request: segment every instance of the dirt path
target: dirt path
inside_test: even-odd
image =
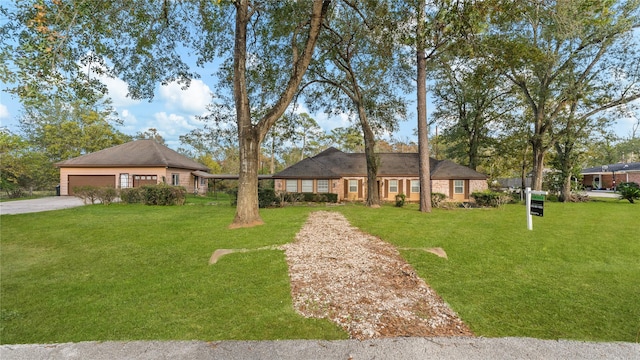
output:
[[[373,236],[366,234],[351,226],[342,214],[333,212],[319,211],[310,214],[309,218],[296,237],[296,242],[283,246],[289,267],[294,307],[304,316],[331,319],[348,331],[352,338],[360,339],[405,336],[473,336],[472,332],[429,286],[417,276],[415,270],[401,258],[397,250],[389,244]]]

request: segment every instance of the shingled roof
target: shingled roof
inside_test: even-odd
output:
[[[640,162],[632,162],[630,163],[625,163],[607,164],[607,165],[588,168],[583,169],[580,174],[594,174],[616,172],[636,171],[640,171]]]
[[[331,147],[313,157],[307,158],[273,175],[273,178],[328,178],[332,179],[350,176],[366,176],[366,159],[364,153],[346,153]],[[379,153],[380,163],[378,176],[419,176],[419,158],[417,153]],[[430,158],[431,179],[435,180],[444,179],[487,179],[487,176],[471,169],[448,160],[438,160]]]
[[[55,164],[58,167],[85,167],[89,168],[96,167],[167,167],[183,169],[209,171],[207,167],[153,140],[137,140],[60,162]]]

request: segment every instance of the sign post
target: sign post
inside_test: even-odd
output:
[[[545,191],[532,191],[530,187],[527,187],[525,191],[526,193],[526,204],[527,220],[527,224],[528,230],[533,230],[532,221],[532,215],[541,216],[542,218],[544,211],[544,203],[545,197],[548,193]]]

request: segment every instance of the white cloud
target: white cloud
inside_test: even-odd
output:
[[[176,138],[178,136],[186,133],[195,128],[196,127],[190,123],[195,122],[195,118],[189,118],[179,115],[173,113],[169,114],[165,112],[154,113],[154,120],[148,123],[146,128],[155,128],[163,138],[168,139]]]
[[[118,78],[109,77],[103,74],[97,74],[93,69],[102,66],[95,63],[91,63],[92,68],[90,76],[99,80],[107,87],[108,92],[108,96],[112,101],[113,106],[116,107],[132,106],[141,102],[127,97],[128,91],[128,84],[124,81]],[[86,72],[89,65],[83,66],[83,71]]]
[[[294,112],[298,114],[307,113],[317,122],[320,127],[328,133],[334,128],[343,127],[349,127],[352,125],[347,114],[342,114],[329,116],[323,112],[317,112],[314,114],[311,113],[307,107],[303,104],[298,103],[295,108]]]
[[[5,104],[0,104],[0,119],[10,118],[10,114],[8,110],[7,106],[3,105]]]
[[[212,97],[210,88],[205,83],[200,80],[192,80],[188,89],[183,90],[181,85],[175,82],[160,87],[159,94],[161,99],[165,102],[165,106],[170,110],[180,110],[192,115],[203,115],[206,111],[206,106],[211,103]]]
[[[111,78],[104,76],[98,76],[99,79],[104,83],[108,90],[108,94],[112,101],[112,103],[115,107],[132,106],[141,102],[127,97],[128,91],[128,86],[126,82],[118,78]]]

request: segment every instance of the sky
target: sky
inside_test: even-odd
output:
[[[124,124],[117,129],[126,134],[132,135],[155,127],[170,148],[177,149],[181,146],[179,137],[197,128],[201,128],[205,125],[196,117],[207,113],[206,106],[211,102],[214,80],[204,78],[192,80],[189,89],[183,90],[179,84],[174,83],[164,86],[157,86],[153,100],[134,100],[127,97],[127,84],[120,79],[104,78],[103,80],[107,86],[115,109]],[[15,133],[19,133],[19,119],[22,113],[22,107],[17,98],[6,92],[7,84],[0,83],[0,126],[5,127]],[[324,130],[328,132],[337,127],[349,127],[350,123],[347,116],[328,116],[323,113],[310,113],[303,104],[299,104],[296,111],[309,113]],[[410,114],[407,120],[400,123],[400,130],[392,136],[397,139],[416,141],[414,130],[416,128],[415,111],[415,101],[409,106]],[[620,137],[628,137],[635,121],[633,118],[617,119],[613,129]],[[428,103],[428,113],[434,108]]]
[[[206,106],[211,102],[214,83],[213,79],[208,80],[204,78],[192,80],[189,88],[185,90],[181,89],[181,85],[174,83],[164,86],[157,86],[154,97],[151,101],[147,100],[134,100],[127,97],[127,84],[119,79],[106,78],[102,79],[108,88],[113,107],[123,121],[123,125],[115,127],[126,134],[133,135],[151,128],[155,128],[165,140],[169,147],[175,149],[181,146],[178,136],[186,134],[193,129],[204,127],[204,123],[198,120],[197,116],[207,114]],[[6,92],[8,85],[0,82],[0,126],[6,127],[15,134],[19,132],[19,119],[22,113],[22,107],[17,98]],[[299,104],[295,111],[299,113],[308,112],[326,132],[338,127],[349,127],[350,123],[347,116],[328,116],[323,113],[312,114],[303,104]],[[400,131],[393,137],[414,138],[412,129],[416,128],[414,115],[412,120],[408,120],[401,124]]]

